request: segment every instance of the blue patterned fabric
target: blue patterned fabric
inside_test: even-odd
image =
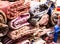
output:
[[[60,28],[57,24],[54,28],[55,33],[54,34],[54,42],[57,42],[58,36],[58,32],[60,32]]]

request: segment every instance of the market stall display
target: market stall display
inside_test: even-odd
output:
[[[28,2],[30,1],[26,2],[23,0],[21,0],[13,2],[8,2],[11,0],[7,1],[0,1],[1,2],[0,5],[0,42],[4,44],[41,44],[39,43],[44,44],[46,44],[47,41],[50,41],[48,39],[44,41],[45,40],[42,40],[41,36],[45,34],[50,31],[52,32],[53,31],[51,27],[51,29],[46,27],[47,25],[49,28],[48,24],[50,20],[50,17],[48,13],[47,15],[47,13],[49,9],[48,4],[44,3],[36,2],[34,1],[30,2],[32,1]],[[57,18],[58,20],[57,16],[60,15],[58,13],[54,13],[54,10],[53,13],[50,14],[52,14],[51,17],[52,24],[55,25],[57,22]]]

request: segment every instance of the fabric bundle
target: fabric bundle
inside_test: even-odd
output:
[[[29,41],[32,36],[33,39],[35,39],[35,36],[36,38],[39,38],[42,34],[46,33],[48,30],[46,31],[46,29],[45,28],[43,29],[43,28],[40,27],[40,25],[47,25],[49,19],[48,18],[50,17],[48,16],[47,11],[48,11],[48,6],[46,4],[40,4],[40,3],[35,6],[35,5],[30,8],[30,2],[24,2],[24,0],[16,1],[15,2],[7,2],[7,5],[5,5],[5,3],[4,4],[2,4],[3,2],[1,3],[2,5],[0,9],[3,11],[0,11],[0,37],[2,37],[2,42],[3,44],[31,44],[31,41]],[[37,43],[37,41],[36,42],[34,42],[34,44]],[[5,11],[5,10],[7,10]],[[9,3],[9,4],[8,4]],[[4,5],[4,6],[3,5]],[[38,25],[39,25],[39,26]],[[44,29],[45,29],[45,30]],[[28,39],[29,39],[29,40]],[[38,42],[39,42],[39,41]],[[43,42],[44,43],[44,42]],[[38,44],[39,44],[39,43]]]
[[[0,1],[0,10],[1,10],[5,13],[7,14],[7,9],[10,4],[10,2],[6,1]]]
[[[1,23],[0,24],[0,37],[5,36],[9,30],[8,25]]]
[[[13,40],[7,36],[3,36],[5,37],[2,39],[3,44],[13,44],[14,40]]]
[[[40,33],[42,32],[43,34],[43,30],[36,28],[30,25],[26,25],[28,26],[24,26],[17,30],[10,31],[8,35],[11,39],[15,40],[19,38],[21,38],[25,36],[36,36],[37,34],[37,37],[41,35]]]
[[[16,40],[13,40],[7,36],[3,36],[5,37],[2,39],[3,44],[28,44],[26,43],[31,44],[31,43],[28,39],[27,40],[28,36],[21,39],[20,38]]]
[[[1,9],[0,11],[0,23],[7,23],[7,18],[5,14]]]
[[[7,33],[9,29],[7,24],[6,26],[7,20],[6,16],[4,12],[0,10],[0,37],[5,36]]]
[[[51,15],[51,20],[53,25],[56,25],[57,23],[58,15],[60,15],[57,11],[57,14],[56,12],[52,12],[54,13]]]
[[[15,40],[22,37],[26,35],[31,35],[38,29],[31,27],[33,26],[24,26],[20,28],[20,29],[9,32],[8,36],[12,39]]]
[[[44,15],[47,14],[48,10],[48,6],[45,4],[41,4],[40,6],[40,2],[39,4],[35,5],[30,8],[30,12],[31,18],[27,21],[30,23],[35,26],[37,23],[38,22],[39,22]],[[42,21],[41,20],[41,22],[42,22]]]
[[[28,13],[21,15],[15,19],[10,22],[9,24],[12,29],[18,29],[22,27],[23,26],[28,25],[30,24],[26,21],[30,18],[30,14]]]
[[[37,4],[31,7],[30,10],[31,17],[37,16],[41,17],[43,15],[47,13],[49,8],[48,7],[46,4],[42,4],[40,3],[38,4]]]
[[[9,6],[7,12],[7,18],[10,19],[14,19],[19,16],[25,13],[28,13],[29,12],[30,4],[29,2],[25,3],[22,1],[18,1],[14,3]]]
[[[46,15],[43,15],[41,19],[39,20],[39,24],[42,25],[47,25],[49,20],[49,18],[48,14],[44,14]]]
[[[39,25],[37,24],[42,25],[47,25],[49,20],[49,18],[48,14],[43,15],[39,20],[39,16],[38,18],[37,16],[29,19],[28,22],[32,24],[34,26]]]

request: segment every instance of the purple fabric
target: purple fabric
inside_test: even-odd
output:
[[[25,25],[29,25],[30,24],[26,21],[30,18],[30,14],[26,13],[25,15],[22,15],[18,17],[10,22],[10,27],[13,29],[18,29],[23,26]]]

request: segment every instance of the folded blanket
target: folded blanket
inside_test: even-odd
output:
[[[23,3],[23,2],[18,1],[14,3],[9,6],[7,12],[7,18],[10,19],[14,19],[20,15],[25,14],[23,13],[28,13],[29,11],[30,5],[27,1],[27,3]]]
[[[26,35],[26,36],[31,35],[37,30],[37,29],[32,26],[24,26],[20,28],[20,29],[9,32],[8,36],[14,40],[15,40],[22,37]]]
[[[12,29],[18,29],[23,26],[28,25],[30,24],[26,21],[30,18],[30,14],[28,13],[25,14],[21,15],[15,19],[10,22],[9,25]]]

